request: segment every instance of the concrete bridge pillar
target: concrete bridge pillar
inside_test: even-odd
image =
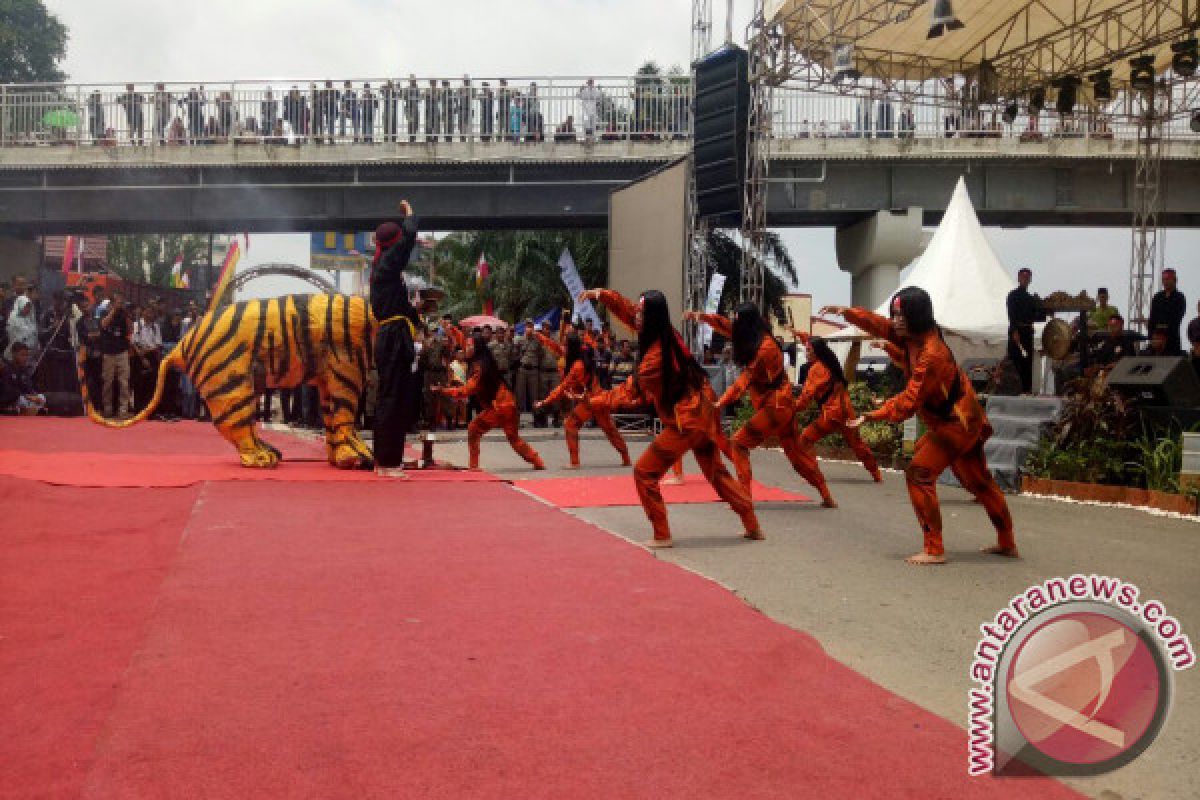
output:
[[[921,253],[925,244],[922,229],[922,208],[912,207],[903,212],[881,211],[853,225],[836,230],[836,251],[839,267],[852,275],[852,305],[873,310],[887,300],[897,287],[901,270]]]

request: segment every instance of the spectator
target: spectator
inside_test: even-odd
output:
[[[46,411],[46,397],[35,389],[30,364],[31,350],[23,343],[17,342],[11,348],[11,361],[0,361],[0,409],[6,413],[15,413],[23,415],[35,415]]]
[[[409,142],[415,142],[420,128],[421,91],[418,85],[415,75],[410,75],[409,84],[403,92],[403,97]],[[427,106],[427,115],[429,114],[428,105]]]
[[[130,409],[130,364],[129,355],[131,331],[131,324],[121,293],[115,291],[100,322],[99,344],[102,355],[102,398],[104,405],[104,415],[110,418],[114,417],[114,391],[116,416],[126,419]]]
[[[573,122],[573,115],[568,115],[565,120],[556,127],[555,132],[555,142],[572,142],[576,140],[576,134]]]
[[[328,143],[333,144],[335,135],[335,129],[341,97],[339,92],[334,88],[331,80],[326,80],[324,88],[316,93],[314,135],[315,140],[320,144],[323,135]]]
[[[399,93],[393,80],[389,80],[381,87],[380,94],[382,101],[382,114],[383,142],[395,142],[398,128],[398,115]]]
[[[611,386],[618,386],[625,383],[633,373],[636,363],[630,340],[621,340],[618,351],[614,354],[610,371]]]
[[[448,142],[452,141],[458,114],[458,96],[451,88],[449,80],[443,79],[440,97],[440,106],[442,113],[443,130],[445,134],[443,141]]]
[[[1199,378],[1200,376],[1200,326],[1189,326],[1190,361]]]
[[[14,277],[11,289],[7,291],[0,309],[3,315],[3,319],[7,320],[8,316],[11,312],[16,301],[16,297],[24,294],[27,287],[26,280],[23,275],[18,275]]]
[[[133,361],[133,389],[135,410],[139,412],[148,405],[154,393],[158,370],[163,350],[163,343],[160,329],[153,308],[148,305],[142,312],[140,319],[134,320],[132,339],[133,353],[135,357]]]
[[[1152,297],[1148,325],[1148,329],[1152,334],[1161,328],[1167,332],[1166,355],[1182,355],[1180,332],[1181,326],[1186,313],[1186,299],[1182,292],[1177,291],[1177,278],[1175,269],[1169,268],[1163,270],[1161,278],[1163,288]]]
[[[189,90],[184,99],[180,101],[180,106],[185,109],[188,119],[189,143],[194,145],[199,143],[203,137],[205,122],[205,109],[206,99],[202,85],[198,88],[193,87]]]
[[[525,100],[524,108],[529,141],[542,141],[544,137],[544,127],[539,98],[538,98],[536,82],[531,82],[529,86],[528,95]]]
[[[426,142],[436,141],[441,125],[441,105],[439,101],[439,91],[436,79],[430,79],[428,88],[425,93],[424,100],[424,113],[425,117],[424,132]]]
[[[498,130],[503,134],[510,131],[511,117],[511,110],[513,95],[513,91],[509,89],[506,78],[498,80],[497,101],[497,111],[496,118]],[[509,141],[514,141],[510,136]]]
[[[345,81],[340,99],[339,137],[344,140],[347,134],[347,123],[349,121],[354,141],[359,141],[361,120],[357,93],[354,90],[351,81]]]
[[[490,141],[494,130],[495,97],[488,81],[483,81],[479,96],[480,110],[480,126],[481,140],[485,142]]]
[[[514,142],[520,142],[524,125],[524,103],[520,91],[514,91],[510,97],[509,114],[508,121],[509,141]]]
[[[216,120],[216,137],[222,140],[227,140],[234,132],[235,117],[231,92],[223,91],[218,94],[216,102],[217,113]]]
[[[152,100],[154,113],[154,130],[157,143],[162,145],[167,143],[167,130],[172,118],[173,108],[173,96],[167,92],[163,83],[156,83]]]
[[[449,365],[449,386],[465,386],[468,376],[468,367],[463,349],[460,347],[455,349],[454,356]],[[452,430],[457,428],[460,424],[466,424],[467,400],[463,399],[448,398],[451,408],[451,421],[450,426]]]
[[[1097,307],[1089,314],[1089,323],[1091,328],[1096,331],[1103,331],[1108,329],[1108,323],[1111,318],[1115,316],[1119,316],[1117,309],[1109,304],[1109,293],[1107,288],[1101,287],[1097,289]]]
[[[595,133],[601,99],[600,91],[595,85],[594,78],[589,78],[584,86],[580,88],[578,95],[581,106],[581,115],[585,141],[592,143],[595,139]]]
[[[76,392],[78,385],[74,355],[74,346],[76,342],[74,320],[75,311],[70,305],[62,291],[54,294],[54,305],[41,316],[41,339],[45,344],[45,352],[38,368],[39,385],[47,392]]]
[[[1187,334],[1189,343],[1194,343],[1200,339],[1200,303],[1198,303],[1198,316],[1189,322],[1187,330]]]
[[[279,102],[275,98],[273,94],[272,88],[268,86],[263,99],[260,103],[260,114],[261,130],[264,137],[268,137],[273,136],[276,129],[276,124],[279,119]]]
[[[613,354],[609,348],[605,339],[601,336],[597,338],[594,353],[595,366],[597,379],[603,389],[610,389],[612,385],[611,371]]]
[[[1173,355],[1170,349],[1170,335],[1168,329],[1161,327],[1151,331],[1149,341],[1141,350],[1140,355],[1154,357],[1163,357]]]
[[[8,343],[3,356],[12,361],[12,350],[18,345],[23,345],[35,355],[39,346],[37,320],[34,314],[34,303],[26,294],[19,294],[15,297],[11,312],[8,316],[6,328]]]
[[[369,82],[363,84],[359,102],[361,117],[361,141],[368,143],[374,143],[375,118],[378,107],[378,99],[372,90]]]
[[[134,83],[126,84],[126,92],[117,98],[117,103],[124,109],[130,142],[140,145],[144,144],[144,117],[143,112],[144,96],[134,91]]]
[[[1136,347],[1133,336],[1124,329],[1124,318],[1119,314],[1114,314],[1108,318],[1106,326],[1107,331],[1095,349],[1092,357],[1095,365],[1101,368],[1106,368],[1110,367],[1123,357],[1131,356],[1136,353]]]
[[[463,75],[463,85],[458,91],[458,124],[461,142],[466,142],[472,126],[472,114],[474,98],[474,93],[469,76]]]
[[[94,144],[98,144],[106,138],[106,127],[104,101],[100,92],[95,89],[88,98],[89,132]]]
[[[1022,392],[1029,395],[1032,391],[1033,326],[1035,322],[1045,320],[1045,312],[1039,299],[1027,291],[1032,279],[1032,271],[1028,268],[1023,268],[1018,271],[1018,287],[1010,292],[1007,298],[1007,308],[1009,320],[1009,332],[1008,357],[1015,367],[1021,380]]]

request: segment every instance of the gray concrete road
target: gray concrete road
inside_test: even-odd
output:
[[[1200,522],[1155,516],[1137,511],[1010,496],[1021,560],[983,556],[978,548],[994,543],[994,533],[984,512],[963,491],[941,487],[948,566],[908,567],[902,558],[920,548],[920,536],[900,473],[891,473],[877,486],[858,464],[822,462],[840,509],[826,510],[815,504],[759,504],[759,515],[768,539],[762,542],[743,541],[738,518],[721,504],[677,505],[669,507],[676,548],[654,551],[656,556],[716,580],[777,621],[815,636],[831,655],[894,692],[965,728],[970,663],[981,625],[1027,587],[1053,577],[1097,573],[1139,585],[1144,599],[1158,598],[1181,623],[1195,646],[1200,646]],[[1113,774],[1069,781],[1079,790],[1104,800],[1135,799],[1193,800],[1200,797],[1200,666],[1175,675],[1175,703],[1160,738],[1138,760]],[[629,473],[597,431],[587,431],[581,448],[584,470],[570,473],[560,431],[524,430],[550,469],[533,473],[498,434],[488,434],[482,450],[482,467],[506,479]],[[640,507],[572,509],[573,514],[631,541],[645,541],[652,533]],[[761,482],[814,495],[776,450],[754,454],[755,477]],[[439,434],[438,457],[465,465],[467,450],[459,435]],[[647,439],[629,439],[635,459]],[[689,456],[688,472],[698,470]]]

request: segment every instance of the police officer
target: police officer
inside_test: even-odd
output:
[[[516,351],[519,364],[517,375],[517,401],[519,411],[532,411],[534,405],[541,400],[540,387],[540,370],[542,351],[542,345],[533,334],[534,330],[540,330],[540,325],[534,326],[531,320],[526,319],[525,324],[525,333],[522,339],[518,342]]]
[[[419,364],[423,377],[423,402],[426,424],[430,430],[434,430],[444,417],[444,398],[433,389],[447,384],[447,360],[445,335],[440,329],[429,333],[425,345],[420,353]]]
[[[539,401],[547,397],[560,381],[559,357],[552,351],[543,347],[541,352],[540,373],[540,388]],[[555,403],[547,408],[554,419],[554,427],[561,427],[562,410],[559,404]],[[543,416],[542,426],[545,426],[546,422]]]

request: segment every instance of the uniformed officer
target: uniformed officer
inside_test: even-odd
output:
[[[517,376],[517,403],[520,412],[532,411],[534,405],[541,399],[540,388],[540,369],[542,353],[542,345],[533,334],[533,330],[540,330],[540,325],[534,326],[530,320],[526,320],[525,335],[517,345],[517,354],[519,361]]]

